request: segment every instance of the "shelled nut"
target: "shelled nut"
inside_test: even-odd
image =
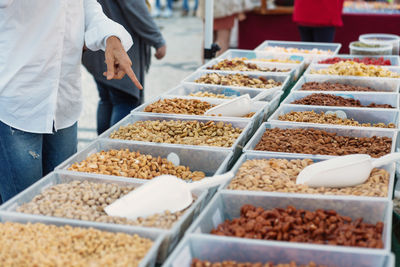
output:
[[[281,82],[278,82],[272,79],[267,79],[261,76],[258,78],[254,78],[247,75],[239,74],[226,74],[212,73],[208,73],[195,80],[196,83],[209,84],[221,85],[230,86],[247,87],[252,88],[269,89],[275,87],[283,85]]]
[[[375,136],[371,137],[361,137],[341,136],[336,133],[327,132],[323,130],[313,129],[286,129],[275,128],[271,129],[267,129],[263,135],[259,143],[256,145],[255,150],[294,153],[311,154],[334,155],[363,154],[368,154],[373,157],[380,157],[391,152],[392,139],[388,137],[379,137]]]
[[[388,104],[381,104],[371,103],[367,105],[361,104],[360,100],[349,98],[345,98],[340,96],[329,94],[319,93],[315,93],[306,96],[300,99],[291,102],[291,104],[306,105],[330,106],[340,106],[353,107],[376,108],[395,108]]]
[[[340,118],[335,114],[327,114],[323,112],[319,113],[312,111],[293,111],[279,116],[279,120],[284,121],[289,121],[309,123],[328,124],[332,124],[352,126],[368,127],[391,128],[396,128],[396,124],[392,123],[387,124],[383,123],[377,123],[373,124],[369,123],[361,123],[353,119],[344,119]]]
[[[130,266],[136,267],[149,251],[153,243],[150,239],[144,238],[137,235],[131,235],[123,233],[117,233],[102,231],[91,228],[85,228],[66,226],[47,225],[39,223],[32,224],[30,223],[24,224],[7,222],[0,224],[0,240],[1,244],[0,261],[0,266],[35,266],[39,267],[52,266],[78,267],[89,266],[109,266],[111,267]]]
[[[207,69],[211,70],[215,70],[236,71],[249,71],[270,72],[288,72],[291,70],[289,69],[284,69],[264,67],[258,66],[257,64],[251,63],[247,63],[243,60],[241,59],[235,58],[233,59],[225,59],[212,66],[207,68]]]
[[[286,264],[282,263],[278,264],[274,264],[273,262],[264,263],[266,264],[260,262],[256,263],[246,262],[239,262],[231,260],[221,261],[223,262],[217,262],[203,261],[196,258],[192,260],[191,267],[328,267],[325,265],[318,265],[313,262],[311,262],[305,265],[301,264],[301,265],[296,264],[296,262],[292,261],[291,262]]]
[[[369,87],[352,85],[350,84],[339,83],[321,82],[308,82],[303,84],[300,90],[305,91],[350,91],[371,92],[377,92],[382,91],[384,90],[380,90]]]
[[[387,197],[390,175],[385,169],[373,169],[370,176],[367,181],[362,184],[356,186],[340,188],[334,188],[322,187],[312,188],[305,185],[296,184],[296,180],[299,173],[307,166],[313,164],[312,159],[295,159],[291,160],[281,159],[255,159],[245,161],[239,169],[235,177],[229,184],[228,189],[235,190],[263,191],[270,192],[294,193],[313,194],[336,195],[350,195],[376,197]]]
[[[134,151],[130,152],[129,149],[116,150],[112,149],[111,150],[98,152],[87,157],[87,159],[79,163],[72,164],[69,170],[83,172],[111,175],[144,179],[151,179],[157,176],[165,174],[174,175],[184,180],[191,180],[196,181],[204,178],[205,176],[204,172],[198,171],[190,172],[190,168],[182,165],[176,166],[171,162],[164,158],[158,157],[154,157],[151,155],[142,154],[138,151]]]
[[[126,126],[122,126],[115,132],[111,133],[110,137],[114,139],[118,139],[164,143],[179,144],[212,146],[225,147],[232,147],[236,140],[240,135],[244,129],[234,127],[229,123],[209,121],[207,122],[192,121],[170,120],[169,121],[163,120],[157,120],[153,121],[149,120],[147,121],[138,121],[132,124]]]
[[[207,102],[194,99],[186,99],[175,98],[171,99],[161,99],[157,101],[146,106],[144,110],[145,112],[162,113],[184,114],[195,115],[203,115],[207,110],[213,108],[211,107],[215,106]]]
[[[231,236],[243,238],[284,241],[333,245],[373,248],[383,248],[382,234],[384,225],[382,221],[375,224],[364,223],[362,217],[354,220],[347,216],[343,216],[332,210],[325,210],[319,209],[314,211],[310,211],[289,206],[286,209],[282,208],[276,208],[268,210],[250,205],[243,205],[240,211],[240,217],[231,220],[227,219],[216,228],[211,230],[211,234],[223,236]]]
[[[224,94],[216,94],[206,91],[201,91],[194,93],[190,93],[189,96],[200,97],[216,98],[225,99],[229,99],[233,98],[231,96],[227,96]]]
[[[73,182],[55,185],[45,190],[40,194],[36,196],[29,202],[24,204],[17,208],[17,212],[57,217],[80,220],[108,223],[132,225],[170,229],[177,220],[183,215],[184,211],[173,213],[167,211],[163,214],[155,214],[145,218],[138,218],[135,220],[131,220],[122,217],[108,216],[104,210],[104,208],[125,195],[134,190],[134,186],[120,186],[116,184],[108,183],[98,183],[86,181],[73,181]]]
[[[327,68],[317,70],[311,69],[310,73],[313,74],[333,75],[356,76],[379,77],[400,78],[400,74],[391,71],[386,68],[372,65],[367,65],[363,63],[359,63],[352,61],[344,61],[346,62],[341,62],[331,65]]]

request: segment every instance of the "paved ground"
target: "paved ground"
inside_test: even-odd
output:
[[[200,66],[201,62],[202,24],[201,20],[195,17],[180,17],[179,5],[176,6],[173,18],[165,19],[157,19],[156,21],[162,30],[163,35],[167,42],[167,55],[163,60],[159,61],[154,58],[149,72],[146,78],[145,87],[145,101],[157,96],[170,89],[178,85],[183,79],[194,71]],[[79,141],[79,149],[81,149],[89,142],[96,138],[96,110],[98,99],[97,89],[91,76],[82,67],[82,76],[84,104],[84,110],[79,121],[79,131],[78,135]]]

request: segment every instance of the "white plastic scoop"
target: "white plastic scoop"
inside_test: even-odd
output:
[[[192,192],[196,190],[202,190],[217,186],[222,184],[233,178],[234,174],[232,172],[228,172],[221,175],[216,175],[212,177],[208,177],[196,182],[188,183],[175,176],[169,175],[164,175],[154,178],[106,207],[105,212],[110,216],[115,216],[124,217],[130,219],[135,219],[139,217],[146,217],[158,213],[162,213],[166,211],[175,212],[180,211],[188,207],[193,201]]]
[[[252,98],[247,94],[238,97],[216,106],[206,111],[204,115],[226,116],[227,117],[241,117],[246,115],[251,112],[251,108],[253,103],[259,100],[264,98],[269,95],[273,93],[281,87],[277,87],[272,89],[266,89],[262,92],[257,95],[253,98]]]
[[[296,184],[304,184],[313,187],[344,187],[353,186],[364,183],[369,177],[372,169],[392,162],[400,160],[400,153],[392,153],[376,159],[371,158],[369,155],[363,154],[358,154],[342,156],[316,163],[308,166],[301,171],[296,180]]]

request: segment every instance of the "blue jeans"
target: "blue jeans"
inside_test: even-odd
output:
[[[115,124],[130,113],[132,110],[141,104],[140,100],[133,96],[115,88],[107,85],[100,82],[96,81],[99,94],[100,100],[98,104],[97,115],[97,132],[99,135]]]
[[[52,134],[40,134],[25,132],[11,127],[0,121],[0,193],[3,203],[37,181],[50,172],[57,166],[77,151],[77,123],[70,127],[59,130]]]
[[[166,7],[172,10],[173,8],[173,0],[166,0],[167,7],[166,5]],[[156,8],[161,9],[161,0],[156,0]]]
[[[190,10],[189,5],[189,0],[183,0],[183,10],[188,11]],[[198,7],[198,0],[194,0],[195,4],[193,8],[194,11],[196,11]]]

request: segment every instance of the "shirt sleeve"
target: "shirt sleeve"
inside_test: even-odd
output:
[[[130,35],[125,29],[124,27],[108,18],[103,12],[100,4],[95,0],[84,0],[85,26],[85,43],[88,48],[93,51],[101,50],[105,50],[106,46],[106,42],[107,38],[111,36],[115,36],[120,39],[125,51],[129,50],[133,43],[132,39]]]

